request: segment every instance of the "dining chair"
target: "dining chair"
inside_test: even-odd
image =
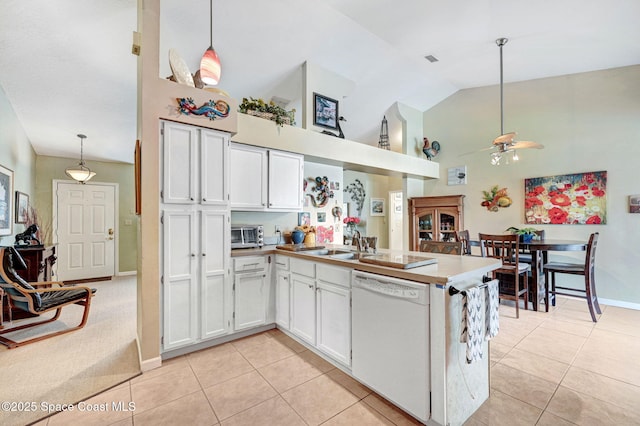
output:
[[[445,254],[462,255],[462,243],[453,241],[447,242],[422,240],[420,246],[420,251],[423,252],[440,253]]]
[[[458,231],[455,235],[455,240],[462,243],[462,254],[467,255],[471,255],[470,236],[470,234],[468,230],[460,230],[462,231]]]
[[[509,275],[513,276],[514,288],[512,293],[505,285],[500,285],[499,297],[505,299],[515,301],[516,314],[516,318],[519,318],[519,301],[521,296],[524,295],[524,308],[528,310],[529,293],[528,278],[531,265],[519,262],[519,236],[514,234],[510,235],[496,235],[479,233],[479,238],[482,256],[495,258],[502,261],[502,266],[491,272],[494,280],[500,275]],[[519,279],[522,275],[523,279]]]
[[[595,256],[599,232],[591,233],[587,246],[585,259],[584,263],[572,263],[550,262],[543,266],[545,275],[545,298],[546,310],[548,313],[549,307],[549,300],[551,295],[553,307],[555,305],[555,296],[556,294],[586,299],[591,317],[593,322],[597,322],[596,314],[602,314],[596,294],[595,275]],[[556,274],[584,275],[584,289],[559,286],[556,285]],[[549,290],[549,274],[551,274],[551,290]]]

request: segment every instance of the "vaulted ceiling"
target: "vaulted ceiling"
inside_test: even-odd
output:
[[[344,130],[352,140],[375,142],[382,113],[397,100],[423,112],[460,89],[499,84],[499,52],[494,40],[506,36],[510,41],[504,48],[505,83],[640,64],[640,2],[636,0],[566,0],[560,1],[488,0],[435,1],[431,0],[239,0],[233,1],[213,0],[213,44],[221,58],[223,73],[219,87],[235,98],[278,96],[290,100],[285,84],[307,60],[354,82],[354,89],[341,98],[341,114],[349,118]],[[131,54],[132,34],[137,28],[137,5],[135,0],[116,0],[93,2],[78,0],[4,0],[0,17],[0,84],[38,154],[77,158],[79,149],[78,133],[86,133],[85,158],[97,160],[132,162],[136,128],[136,56]],[[193,73],[197,70],[200,57],[209,44],[209,0],[162,0],[161,25],[161,48],[176,48]],[[160,66],[162,76],[171,75],[167,59]],[[439,61],[431,64],[424,56],[433,54]]]

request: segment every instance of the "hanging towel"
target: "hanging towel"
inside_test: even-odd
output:
[[[487,285],[485,295],[485,304],[486,310],[485,317],[486,329],[485,340],[489,340],[497,335],[499,330],[499,287],[498,280],[491,280]]]
[[[471,363],[482,358],[482,351],[485,332],[484,321],[484,317],[485,311],[482,305],[484,294],[484,290],[477,287],[473,287],[462,292],[462,332],[460,337],[460,341],[466,344],[466,355],[467,363]]]

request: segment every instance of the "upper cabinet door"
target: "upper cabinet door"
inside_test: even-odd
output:
[[[198,133],[196,127],[167,122],[163,122],[163,179],[162,202],[169,203],[191,204],[196,202],[196,191],[195,164]]]
[[[207,130],[201,130],[200,174],[201,178],[200,203],[207,205],[221,205],[226,206],[229,201],[229,181],[227,168],[228,166],[228,152],[229,140],[227,134],[219,132]]]
[[[278,151],[270,150],[269,155],[268,201],[268,205],[269,209],[285,210],[289,211],[296,210],[302,210],[303,204],[303,179],[304,157],[301,155]]]
[[[232,144],[229,151],[230,163],[230,206],[232,210],[266,210],[267,206],[267,150],[260,148],[239,144]]]

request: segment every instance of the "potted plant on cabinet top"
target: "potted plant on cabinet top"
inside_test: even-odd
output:
[[[244,98],[238,108],[239,112],[268,119],[276,122],[277,125],[283,126],[284,124],[293,125],[295,124],[294,113],[295,115],[295,109],[288,111],[271,101],[268,103],[261,99],[255,99],[251,97],[250,99]]]
[[[505,231],[509,231],[513,234],[519,235],[522,242],[527,243],[531,242],[535,238],[537,238],[537,229],[528,227],[522,228],[510,227]]]

